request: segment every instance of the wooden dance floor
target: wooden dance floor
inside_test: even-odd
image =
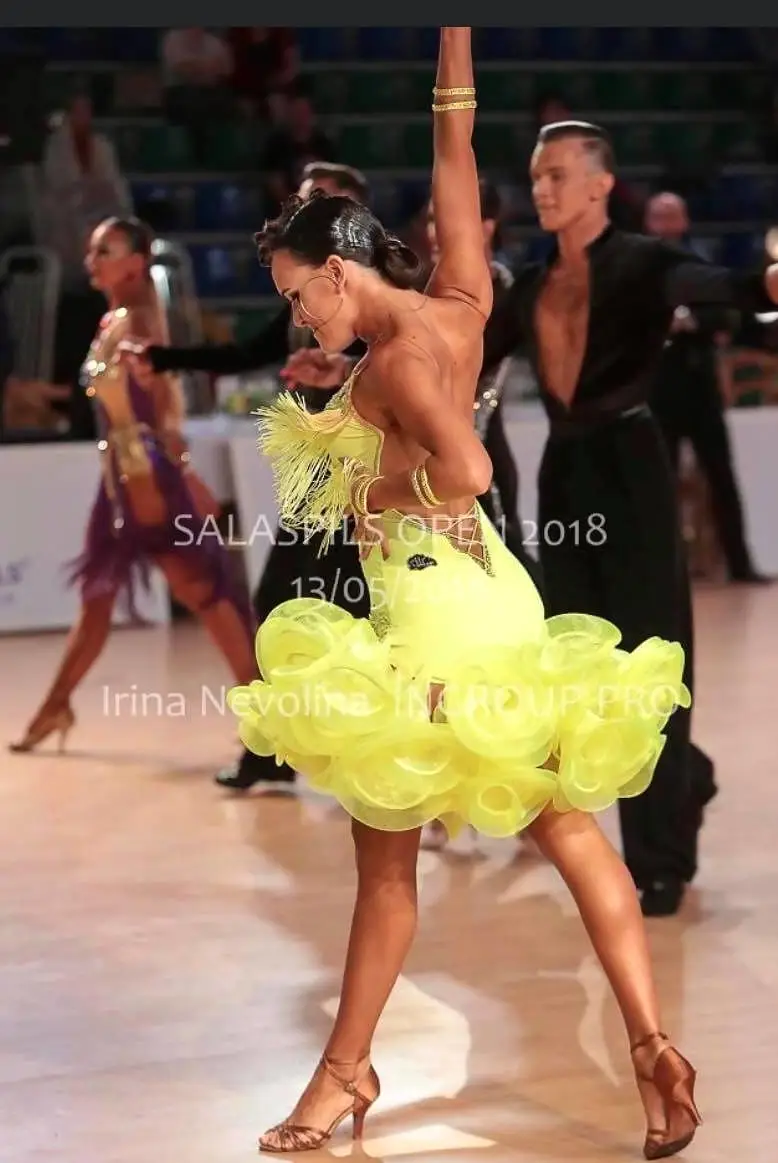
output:
[[[0,778],[0,1153],[3,1163],[235,1163],[255,1157],[257,1134],[286,1114],[316,1063],[335,1003],[354,883],[348,830],[340,813],[312,796],[229,798],[211,784],[211,773],[235,752],[233,722],[218,706],[225,673],[198,629],[187,625],[174,631],[120,631],[75,700],[79,721],[63,757],[48,742],[38,755],[5,757]],[[364,1152],[370,1159],[414,1163],[603,1163],[640,1158],[643,1125],[617,1013],[575,913],[552,870],[510,843],[422,858],[422,924],[417,944],[380,1029],[374,1052],[385,1094],[368,1123]],[[775,590],[709,589],[698,593],[698,692],[695,736],[717,758],[722,793],[708,815],[699,881],[679,919],[651,922],[651,938],[668,1029],[700,1071],[699,1098],[706,1122],[686,1156],[701,1163],[772,1163],[778,1156],[778,771],[774,728],[778,719],[778,594]],[[16,739],[48,682],[63,644],[60,635],[0,641],[2,738]],[[340,1133],[323,1155],[341,1159],[357,1153]]]

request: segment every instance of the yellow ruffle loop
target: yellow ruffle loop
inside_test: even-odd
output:
[[[562,736],[558,764],[558,787],[553,802],[558,811],[573,808],[591,812],[603,811],[625,794],[624,788],[630,788],[629,795],[640,794],[634,789],[646,775],[649,783],[661,749],[660,738],[654,725],[639,721],[604,721],[592,713],[574,729]]]
[[[605,712],[609,719],[638,719],[653,724],[657,730],[663,730],[676,707],[687,709],[691,706],[691,695],[683,680],[685,660],[684,652],[680,644],[653,637],[643,642],[621,661],[615,685],[614,695]]]
[[[228,702],[239,718],[241,739],[252,751],[286,760],[318,789],[336,798],[353,817],[374,828],[399,832],[441,817],[454,832],[465,822],[491,837],[511,836],[529,825],[548,803],[560,810],[602,811],[622,797],[639,795],[649,784],[664,744],[662,729],[675,706],[689,706],[689,693],[682,681],[684,657],[680,646],[653,638],[628,655],[618,647],[619,630],[600,619],[574,615],[550,620],[538,641],[516,648],[493,647],[475,659],[468,655],[449,663],[434,721],[430,721],[430,664],[407,666],[408,658],[392,646],[392,635],[380,641],[368,622],[315,598],[288,601],[273,612],[257,635],[257,655],[263,679],[231,692]]]
[[[500,655],[469,665],[461,679],[454,678],[446,684],[442,700],[442,709],[445,719],[462,745],[473,753],[486,759],[505,759],[521,765],[539,766],[545,762],[552,749],[556,733],[556,718],[553,693],[549,685],[539,680],[537,663],[527,656],[522,659],[502,651]]]
[[[622,634],[615,625],[603,619],[588,615],[570,614],[549,618],[546,623],[547,637],[540,654],[539,665],[552,690],[558,731],[557,743],[563,734],[575,729],[592,712],[599,713],[604,691],[614,685],[616,670],[615,659]]]
[[[342,409],[330,408],[318,413],[310,413],[302,402],[289,392],[281,392],[273,402],[257,410],[258,446],[272,463],[275,487],[282,523],[289,528],[322,532],[324,536],[320,552],[325,552],[342,520],[348,501],[348,475],[344,467],[331,453],[333,442],[347,421]]]
[[[376,738],[365,740],[349,749],[338,763],[338,779],[342,777],[351,792],[364,802],[388,812],[405,812],[418,806],[432,796],[441,796],[455,788],[462,775],[461,765],[462,755],[455,738],[448,725],[407,721],[403,723],[387,722]]]
[[[553,772],[532,767],[519,767],[502,763],[489,764],[483,763],[475,774],[462,785],[457,804],[459,814],[481,833],[496,838],[505,838],[513,836],[533,822],[551,800],[555,792],[556,780]]]

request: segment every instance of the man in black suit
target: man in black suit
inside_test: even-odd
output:
[[[345,531],[338,533],[326,555],[319,557],[319,538],[306,539],[295,531],[279,529],[252,600],[258,621],[262,622],[274,608],[290,598],[325,595],[357,617],[369,614],[369,602],[357,551]],[[295,352],[313,342],[309,331],[294,326],[290,305],[285,303],[277,315],[264,330],[241,344],[205,345],[190,348],[148,347],[142,358],[143,370],[161,373],[173,371],[204,371],[219,375],[236,375],[284,363]],[[368,200],[368,183],[362,174],[351,167],[325,162],[307,164],[298,193],[304,200],[317,188],[330,195],[343,194],[362,202]],[[259,782],[292,783],[296,774],[286,765],[277,765],[274,758],[261,758],[245,749],[237,764],[218,773],[215,780],[221,787],[244,792]],[[337,388],[306,390],[304,377],[298,377],[295,389],[304,399],[309,411],[321,411]],[[345,355],[346,364],[360,357],[366,349],[360,340]]]
[[[677,472],[681,441],[688,440],[710,489],[713,516],[731,582],[742,584],[759,584],[770,580],[757,573],[746,542],[742,505],[734,470],[723,400],[719,386],[716,363],[717,336],[733,331],[739,316],[726,308],[701,304],[692,309],[682,306],[675,310],[670,336],[663,350],[651,398],[651,408],[660,425]],[[685,201],[675,193],[664,192],[650,198],[646,213],[646,231],[671,243],[684,244],[689,234],[690,225]]]

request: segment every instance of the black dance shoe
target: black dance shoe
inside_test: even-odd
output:
[[[258,784],[271,784],[294,785],[296,778],[296,772],[286,764],[278,765],[273,757],[260,757],[246,750],[237,764],[222,770],[215,777],[215,783],[224,789],[236,792],[246,792]]]
[[[760,573],[752,568],[744,571],[732,574],[730,578],[730,584],[737,585],[765,586],[775,583],[775,578]]]
[[[645,917],[669,917],[677,914],[683,901],[685,886],[683,882],[678,880],[654,881],[641,891],[641,911]]]

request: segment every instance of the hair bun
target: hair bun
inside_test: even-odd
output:
[[[376,241],[374,248],[375,266],[386,278],[396,286],[407,289],[416,285],[423,270],[423,265],[413,250],[395,236],[384,233]]]

